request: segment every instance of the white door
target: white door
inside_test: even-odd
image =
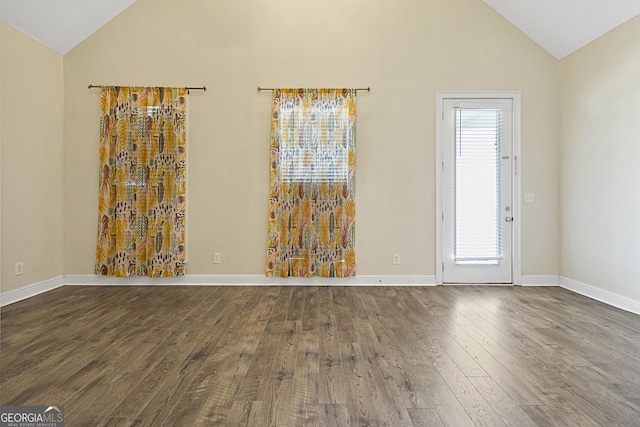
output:
[[[443,99],[442,110],[442,216],[442,283],[507,284],[513,283],[513,226],[514,222],[513,191],[513,99]]]

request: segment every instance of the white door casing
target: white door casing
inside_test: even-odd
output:
[[[437,161],[436,240],[436,284],[520,284],[520,175],[519,171],[520,151],[520,92],[447,92],[437,92],[436,157]]]

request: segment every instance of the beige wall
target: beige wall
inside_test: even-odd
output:
[[[561,187],[562,209],[562,231],[561,274],[568,278],[640,301],[640,158],[640,17],[636,17],[560,62],[560,73],[562,133],[562,174]]]
[[[0,102],[1,176],[1,246],[2,262],[1,291],[4,292],[55,277],[63,274],[63,109],[63,56],[47,48],[0,20]],[[24,262],[24,275],[14,276],[14,264],[20,261]]]
[[[536,204],[523,206],[523,274],[559,274],[559,245],[557,61],[480,0],[322,1],[303,0],[210,2],[202,1],[140,0],[64,57],[65,117],[65,274],[92,274],[96,226],[99,90],[87,90],[87,84],[142,85],[207,85],[207,93],[192,92],[189,99],[189,206],[188,228],[189,274],[263,274],[266,238],[270,93],[258,93],[256,87],[372,87],[371,92],[358,94],[357,235],[358,273],[362,275],[395,274],[435,275],[435,91],[441,89],[496,90],[522,90],[523,192],[535,192]],[[402,265],[392,266],[391,253],[401,253]],[[222,253],[222,264],[212,265],[212,252]]]

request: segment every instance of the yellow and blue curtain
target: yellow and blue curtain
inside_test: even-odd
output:
[[[270,169],[270,193],[268,213],[268,243],[266,265],[266,276],[331,277],[353,277],[356,271],[355,236],[355,207],[356,89],[274,89],[272,99]]]
[[[98,209],[99,213],[95,273],[100,275],[165,277],[185,275],[186,136],[186,117],[187,93],[185,88],[153,87],[102,87],[100,102],[99,180]]]

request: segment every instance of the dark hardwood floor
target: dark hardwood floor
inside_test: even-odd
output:
[[[559,288],[481,287],[80,287],[66,286],[1,309],[0,373],[0,405],[64,405],[66,426],[196,426],[200,425],[309,426],[387,425],[392,426],[589,426],[640,425],[640,318]]]

